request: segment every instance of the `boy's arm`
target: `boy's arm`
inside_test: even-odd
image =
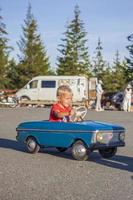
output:
[[[54,111],[54,116],[57,118],[62,118],[66,116],[73,116],[75,114],[75,110],[73,109],[72,109],[68,112],[62,112]]]
[[[53,113],[56,118],[61,118],[61,119],[66,116],[70,116],[70,113],[68,112],[58,112],[54,111]]]

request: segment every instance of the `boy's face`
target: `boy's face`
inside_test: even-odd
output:
[[[73,95],[70,93],[66,93],[58,97],[59,102],[64,106],[67,107],[72,106],[72,99]]]

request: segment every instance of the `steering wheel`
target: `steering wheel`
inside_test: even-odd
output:
[[[80,106],[78,107],[74,107],[74,114],[73,121],[83,121],[83,120],[87,113],[87,108],[84,106]]]

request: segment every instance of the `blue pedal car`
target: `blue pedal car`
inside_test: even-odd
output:
[[[94,121],[67,122],[52,122],[45,120],[47,121],[34,121],[21,123],[17,126],[16,131],[17,129],[17,134],[16,139],[20,142],[25,143],[27,148],[28,152],[33,153],[37,153],[41,148],[48,147],[56,147],[61,153],[69,148],[71,148],[72,155],[74,159],[79,160],[87,160],[90,153],[94,150],[98,150],[100,154],[103,158],[109,158],[115,155],[117,151],[117,147],[125,146],[125,128],[121,126],[113,124],[105,123]]]

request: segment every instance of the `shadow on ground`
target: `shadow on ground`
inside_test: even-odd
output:
[[[133,157],[131,157],[123,155],[119,155],[117,154],[113,157],[109,159],[103,159],[98,153],[94,152],[93,153],[90,159],[88,160],[91,162],[95,162],[95,163],[109,167],[118,169],[127,171],[132,172],[133,172]]]
[[[94,162],[100,165],[103,165],[109,167],[118,169],[127,171],[132,172],[133,172],[133,157],[131,157],[123,155],[117,155],[117,154],[112,158],[108,159],[104,159],[100,156],[98,152],[93,152],[90,156],[88,160],[88,162]],[[70,150],[68,150],[65,152],[61,153],[57,153],[57,151],[53,150],[49,149],[51,150],[46,150],[46,153],[56,156],[61,157],[68,159],[72,159],[73,161],[73,158],[72,158]],[[133,180],[133,175],[132,178]]]
[[[21,144],[14,140],[8,139],[0,138],[0,148],[4,148],[11,149],[18,151],[25,152],[25,148],[24,144]]]
[[[123,155],[115,155],[113,158],[109,159],[105,159],[101,158],[101,157],[97,152],[93,152],[90,156],[88,162],[94,162],[100,165],[103,165],[109,167],[114,168],[131,172],[133,172],[133,157],[131,157]],[[0,138],[0,148],[4,148],[16,150],[17,151],[26,152],[26,150],[24,144],[17,142],[18,141],[8,139]],[[46,153],[57,157],[61,157],[66,159],[73,160],[70,149],[62,153],[60,152],[58,152],[58,150],[54,148],[48,148],[41,150],[41,153]],[[133,176],[131,176],[131,179],[133,179]]]

